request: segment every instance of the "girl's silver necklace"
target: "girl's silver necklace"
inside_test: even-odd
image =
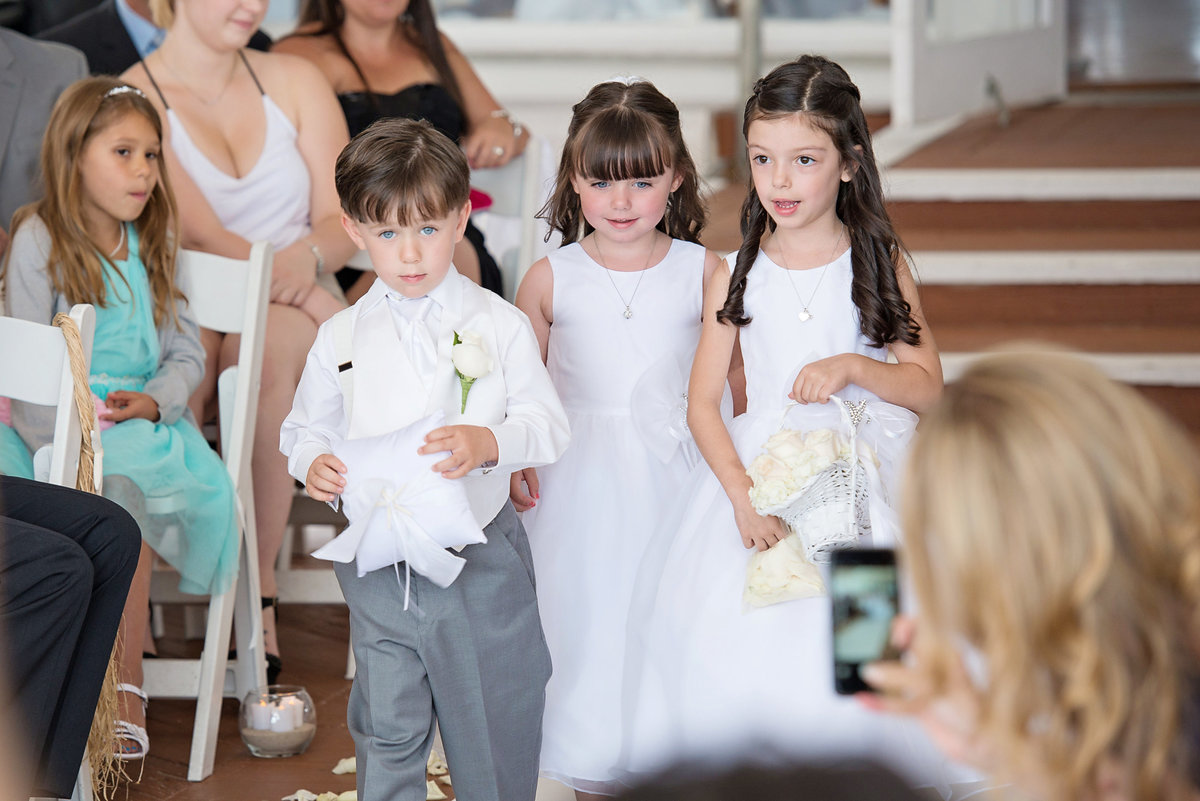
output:
[[[829,266],[838,254],[845,232],[844,226],[840,232],[829,260],[821,269],[821,274],[807,303],[805,303],[794,282],[791,268],[787,261],[785,249],[780,241],[779,253],[788,276],[789,282],[801,305],[801,310],[797,315],[800,322],[807,322],[814,317],[809,308],[814,300]]]
[[[125,224],[123,223],[119,225],[120,231],[119,241],[112,251],[108,255],[110,259],[116,256],[124,244],[126,236],[125,228]]]
[[[644,266],[640,272],[633,291],[627,302],[612,277],[610,269],[606,264],[597,238],[593,238],[600,264],[624,307],[623,317],[628,320],[632,318],[633,314],[631,307],[641,283],[653,257],[657,244],[657,237],[653,242]]]

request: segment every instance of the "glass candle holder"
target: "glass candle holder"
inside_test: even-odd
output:
[[[242,700],[240,714],[240,731],[243,741],[254,756],[266,758],[294,756],[304,752],[314,738],[316,727],[315,705],[304,687],[293,685],[270,685],[253,689]]]

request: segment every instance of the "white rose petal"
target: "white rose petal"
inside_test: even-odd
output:
[[[339,775],[356,773],[356,757],[341,758],[332,770],[333,774]]]
[[[306,789],[300,789],[291,795],[283,797],[280,801],[316,801],[319,797],[318,795]]]
[[[435,782],[431,781],[427,781],[427,801],[440,801],[449,797],[439,788]]]
[[[795,534],[791,534],[766,551],[755,553],[751,558],[748,565],[744,601],[750,606],[759,607],[794,599],[819,596],[825,591],[818,569],[805,557],[803,545]]]
[[[458,372],[470,379],[477,379],[489,373],[493,367],[493,363],[491,357],[481,345],[463,343],[453,347],[451,353],[453,365]]]
[[[357,790],[350,790],[342,793],[337,796],[337,801],[357,801]]]
[[[461,343],[470,345],[483,346],[483,339],[482,335],[476,332],[463,330],[465,331],[457,332]]]
[[[430,775],[439,776],[446,774],[448,769],[447,764],[442,756],[436,751],[431,751],[427,761],[427,771]]]

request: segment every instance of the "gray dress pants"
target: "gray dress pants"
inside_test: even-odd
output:
[[[362,801],[425,801],[425,768],[437,719],[457,797],[466,801],[532,801],[536,793],[545,689],[552,667],[538,616],[531,555],[523,526],[509,503],[485,529],[488,542],[464,547],[465,567],[453,585],[442,589],[413,572],[408,611],[404,610],[404,568],[383,568],[358,578],[355,565],[335,563],[335,571],[350,610],[351,637],[357,669],[348,704],[348,725],[356,745],[358,798]]]

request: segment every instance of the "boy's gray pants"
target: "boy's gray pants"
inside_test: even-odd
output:
[[[511,504],[507,504],[484,530],[488,541],[462,549],[466,564],[456,581],[444,590],[413,572],[408,611],[404,610],[404,566],[383,568],[357,578],[355,563],[333,565],[350,610],[351,637],[357,670],[348,704],[348,725],[355,742],[358,798],[362,801],[425,801],[425,768],[437,717],[456,796],[467,801],[533,801],[537,783],[545,689],[551,671],[550,658],[542,632],[534,588],[532,560],[525,532]]]

